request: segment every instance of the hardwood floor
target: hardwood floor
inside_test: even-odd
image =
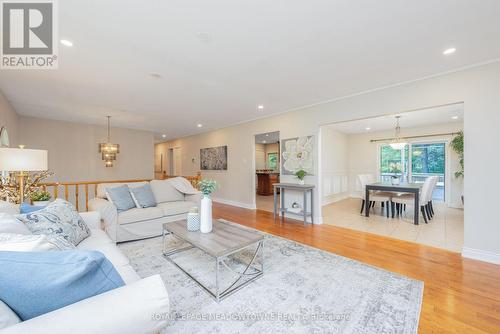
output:
[[[214,217],[222,218],[269,233],[328,251],[416,279],[424,281],[424,296],[419,325],[419,333],[500,333],[500,266],[463,258],[457,253],[409,242],[324,224],[304,226],[301,222],[289,220],[282,224],[273,222],[272,212],[245,209],[214,203]]]

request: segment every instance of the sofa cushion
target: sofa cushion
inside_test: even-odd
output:
[[[14,204],[6,201],[0,200],[0,212],[5,213],[7,213],[12,215],[19,214],[20,211],[19,206],[18,204]]]
[[[6,303],[22,320],[27,320],[63,307],[119,287],[125,284],[113,266],[102,253],[93,251],[84,252],[80,251],[61,251],[59,252],[0,252],[0,277],[2,277],[2,289],[0,289],[0,299]]]
[[[106,193],[106,189],[108,188],[112,188],[121,186],[126,185],[130,188],[139,187],[149,183],[145,181],[144,182],[140,182],[120,183],[102,183],[97,185],[96,197],[99,198],[105,199],[107,198]]]
[[[151,185],[147,184],[140,187],[131,188],[129,189],[137,208],[145,208],[152,207],[156,206],[156,202],[153,192],[152,194]]]
[[[14,325],[21,322],[19,318],[5,303],[0,300],[0,330]]]
[[[174,201],[180,201],[184,200],[184,194],[178,191],[171,183],[168,179],[166,180],[152,180],[150,183],[153,193],[157,203],[160,203]]]
[[[186,201],[173,201],[171,202],[166,202],[158,204],[157,207],[161,209],[163,213],[164,216],[170,216],[174,215],[183,214],[189,212],[189,209],[197,206],[197,203]]]
[[[164,215],[162,210],[157,207],[151,207],[149,208],[135,208],[122,212],[118,213],[118,224],[126,224],[144,221],[160,218]]]
[[[16,218],[12,215],[7,213],[0,213],[0,233],[11,233],[29,235],[31,234],[31,232],[25,224]]]
[[[64,238],[75,245],[75,246],[90,235],[90,230],[85,223],[72,204],[62,199],[56,199],[56,200],[43,209],[32,213],[16,215],[16,218],[22,221],[30,230],[34,234],[56,235]]]
[[[111,243],[109,244],[94,245],[92,248],[87,248],[77,247],[77,250],[88,251],[98,251],[105,255],[108,260],[117,268],[129,264],[129,259],[117,248],[115,244]]]
[[[65,240],[64,238],[52,235],[28,235],[22,234],[0,233],[0,251],[14,251],[18,252],[33,251],[45,251],[68,250],[75,249],[75,246],[71,243]]]
[[[140,277],[130,264],[125,265],[117,267],[116,265],[115,268],[118,272],[126,284],[128,284],[132,283],[141,279]]]
[[[92,229],[91,232],[91,236],[82,241],[77,247],[79,249],[86,249],[88,250],[97,249],[98,246],[103,245],[113,244],[113,243],[105,231],[98,229]]]
[[[106,194],[107,198],[110,202],[114,204],[118,212],[126,211],[132,208],[136,207],[128,186],[127,185],[123,185],[118,187],[111,187],[106,189]]]

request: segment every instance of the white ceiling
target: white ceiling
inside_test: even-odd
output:
[[[277,132],[273,132],[255,135],[255,143],[262,144],[266,144],[275,143],[279,142],[280,138],[279,133],[280,135],[279,131]]]
[[[54,71],[27,70],[21,71],[0,71],[0,88],[20,114],[54,119],[101,124],[105,124],[105,115],[113,115],[113,126],[143,129],[166,134],[168,139],[194,134],[248,120],[263,117],[358,92],[436,74],[500,57],[500,0],[418,0],[323,0],[297,1],[173,0],[65,0],[58,2],[60,37],[74,42],[74,48],[60,46],[59,69]],[[441,51],[452,46],[457,48],[456,54],[444,56]],[[150,73],[159,73],[161,78],[153,78]]]
[[[454,105],[442,106],[415,111],[398,114],[352,121],[336,123],[326,126],[346,134],[355,134],[376,132],[390,130],[395,130],[396,122],[395,116],[400,116],[400,125],[402,129],[406,128],[410,128],[447,123],[459,123],[463,122],[463,104],[452,104]]]

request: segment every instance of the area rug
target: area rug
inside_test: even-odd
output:
[[[168,290],[171,306],[170,321],[165,333],[371,333],[417,333],[423,293],[423,282],[285,239],[263,233],[265,237],[264,275],[260,278],[218,303],[182,272],[162,256],[162,238],[156,238],[120,244],[121,249],[141,277],[160,274]],[[215,278],[215,260],[197,250],[190,250],[176,255],[175,260],[198,279],[211,286],[210,281]],[[230,268],[238,269],[254,252],[250,250],[236,255],[227,262]],[[234,274],[227,270],[222,281],[229,282]],[[168,240],[169,246],[176,241]]]

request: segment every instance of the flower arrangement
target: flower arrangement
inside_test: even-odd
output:
[[[399,163],[390,163],[389,165],[389,169],[390,173],[395,174],[397,174],[396,175],[401,173],[401,164]]]
[[[202,179],[198,184],[198,186],[200,190],[203,194],[205,196],[209,196],[214,192],[217,190],[218,186],[217,182],[215,180],[207,179]]]
[[[38,191],[31,194],[31,199],[33,202],[37,202],[48,201],[51,199],[51,195],[49,192],[45,191]]]

